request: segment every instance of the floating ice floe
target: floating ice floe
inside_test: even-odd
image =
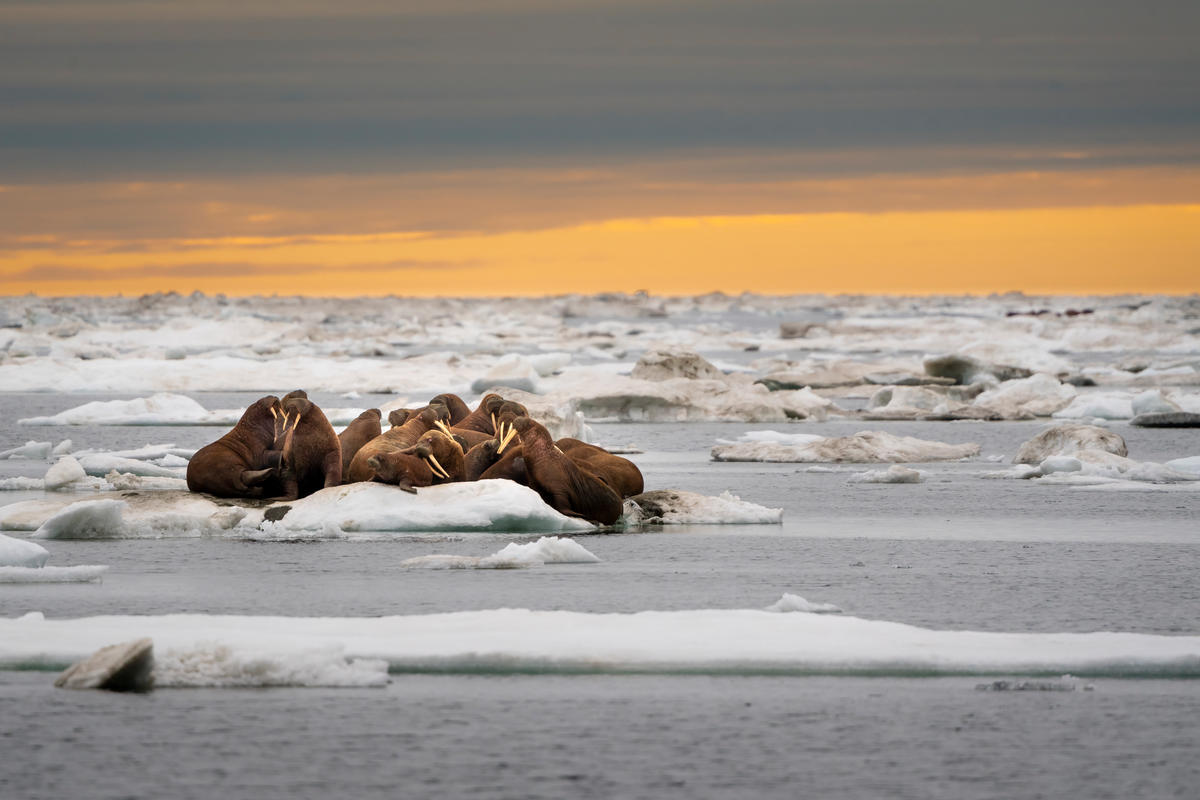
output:
[[[502,392],[505,387],[519,389],[526,392],[537,393],[540,374],[530,359],[518,354],[510,354],[503,357],[493,366],[471,383],[471,391],[479,395],[493,388]]]
[[[766,422],[809,418],[824,419],[834,404],[809,390],[771,392],[766,386],[754,383],[753,376],[741,373],[725,374],[696,354],[686,352],[666,353],[654,350],[637,363],[631,376],[616,375],[593,368],[574,368],[545,383],[546,397],[574,403],[588,418],[632,422],[729,421]]]
[[[69,455],[64,455],[53,465],[47,471],[43,479],[44,488],[49,491],[58,490],[87,477],[87,472],[77,459]]]
[[[278,684],[323,686],[324,667],[306,673],[314,653],[325,653],[324,665],[346,665],[362,659],[385,661],[390,672],[529,672],[899,675],[953,675],[1167,677],[1200,677],[1200,636],[1112,632],[1072,633],[1010,633],[928,629],[906,624],[827,613],[777,613],[798,604],[783,598],[777,610],[717,609],[607,613],[505,609],[382,617],[324,618],[207,615],[115,616],[49,620],[36,613],[0,621],[0,669],[61,669],[106,645],[150,636],[165,673],[172,657],[184,675],[208,675],[212,685],[252,685],[255,670],[290,676]],[[224,684],[221,676],[246,675],[246,684]],[[373,668],[377,680],[383,680],[383,664]],[[180,685],[204,685],[194,678]]]
[[[125,458],[107,454],[79,455],[77,462],[87,475],[102,477],[114,471],[120,473],[146,477],[179,478],[183,476],[183,471],[178,468],[171,468],[163,467],[147,461],[131,458]]]
[[[1078,396],[1069,404],[1051,415],[1056,419],[1097,419],[1120,420],[1133,418],[1132,395],[1126,392],[1093,392]]]
[[[49,557],[49,551],[38,544],[0,534],[0,567],[40,568],[44,566]]]
[[[1044,373],[1038,373],[1028,377],[1006,381],[979,394],[974,401],[974,405],[992,410],[1005,419],[1018,419],[1026,415],[1039,417],[1048,416],[1068,405],[1078,394],[1074,386],[1059,381],[1055,376]]]
[[[0,491],[30,491],[43,490],[45,486],[43,479],[24,477],[26,476],[15,476],[6,478],[0,479]]]
[[[782,508],[769,508],[745,501],[727,491],[715,497],[677,490],[652,490],[626,500],[623,521],[626,526],[645,524],[775,524],[782,523]]]
[[[924,482],[924,475],[919,471],[894,464],[885,470],[876,470],[852,474],[847,481],[853,483],[896,484],[912,484]]]
[[[863,431],[846,437],[822,437],[812,441],[798,440],[789,444],[781,437],[771,441],[741,441],[731,444],[719,444],[710,451],[714,461],[813,462],[917,462],[955,460],[979,455],[980,446],[974,443],[952,444],[895,435],[880,431]]]
[[[1099,426],[1064,423],[1046,429],[1022,444],[1012,462],[1016,464],[1039,464],[1049,457],[1057,455],[1071,455],[1086,450],[1104,451],[1119,456],[1125,456],[1129,454],[1124,439],[1118,433]]]
[[[1029,478],[1040,478],[1047,482],[1060,482],[1075,485],[1094,485],[1112,482],[1133,482],[1151,484],[1168,484],[1200,481],[1200,474],[1153,462],[1141,462],[1098,449],[1084,449],[1070,455],[1058,455],[1047,457],[1035,467],[1019,473],[1018,477]]]
[[[51,553],[39,544],[0,534],[0,584],[27,583],[51,583],[84,582],[95,580],[109,567],[100,565],[89,565],[62,567],[45,565]]]
[[[839,614],[843,612],[841,608],[833,604],[811,602],[798,595],[786,592],[778,601],[765,609],[770,612],[787,613],[799,612],[804,613],[829,614],[830,613]]]
[[[0,458],[7,459],[21,459],[42,460],[48,458],[51,452],[51,442],[41,442],[29,441],[24,445],[0,452]]]
[[[510,543],[496,553],[483,557],[436,554],[411,558],[401,562],[400,566],[412,569],[502,569],[527,567],[551,563],[594,563],[601,560],[574,540],[564,537],[541,537],[535,542],[521,544]]]

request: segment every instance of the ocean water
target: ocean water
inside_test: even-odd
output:
[[[1098,676],[950,675],[727,674],[571,672],[548,669],[394,672],[384,688],[163,689],[141,696],[56,690],[53,670],[0,670],[0,790],[2,798],[119,797],[666,797],[1059,798],[1200,797],[1200,680]],[[787,593],[838,606],[846,617],[901,623],[935,631],[1050,634],[1114,632],[1176,637],[1200,635],[1200,493],[1181,483],[1086,487],[999,478],[1017,448],[1048,422],[874,422],[836,418],[803,423],[605,423],[592,426],[600,444],[636,446],[648,489],[675,488],[713,496],[727,490],[748,501],[784,510],[780,525],[681,525],[618,533],[572,535],[601,561],[503,570],[430,570],[401,568],[404,559],[433,554],[482,556],[537,536],[469,533],[392,534],[302,542],[260,542],[208,537],[44,541],[54,564],[108,564],[100,583],[0,584],[0,619],[40,612],[50,619],[179,614],[367,618],[509,608],[597,613],[767,608]],[[836,436],[869,429],[951,443],[978,442],[981,455],[963,461],[911,465],[925,474],[922,484],[853,484],[851,475],[880,465],[713,463],[708,450],[720,440],[767,429]],[[71,438],[75,447],[113,450],[166,442],[198,448],[224,429],[193,426],[18,426],[18,418],[53,414],[95,399],[128,399],[141,394],[0,392],[0,447]],[[1200,431],[1139,428],[1112,421],[1138,460],[1158,462],[1200,454]],[[689,322],[768,336],[778,316],[715,311]],[[262,392],[187,392],[208,409],[243,407]],[[392,396],[366,395],[349,402],[334,392],[313,392],[318,404],[374,406]],[[0,477],[43,474],[46,462],[0,461]],[[1093,350],[1076,356],[1077,363],[1114,364],[1130,352]],[[1026,681],[1023,690],[985,691],[995,680]],[[0,492],[0,505],[40,496],[42,492]],[[568,324],[585,328],[598,320],[583,314]]]

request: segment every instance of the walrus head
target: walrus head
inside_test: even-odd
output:
[[[430,405],[439,404],[445,406],[448,410],[448,424],[455,425],[470,414],[470,409],[466,404],[458,395],[451,393],[444,393],[436,396],[430,400]]]
[[[395,452],[369,457],[366,462],[375,474],[374,481],[392,484],[409,493],[416,493],[416,486],[428,486],[432,484],[432,473],[427,463],[409,454]]]
[[[403,425],[414,413],[413,409],[402,408],[391,410],[388,415],[388,422],[393,427],[398,427]]]

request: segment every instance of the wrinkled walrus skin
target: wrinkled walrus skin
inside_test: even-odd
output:
[[[546,503],[565,515],[579,517],[604,525],[611,525],[620,518],[623,508],[621,497],[597,476],[568,458],[554,443],[545,427],[527,416],[516,418],[513,423],[521,442],[522,454],[530,487],[537,491]]]
[[[276,447],[276,420],[282,417],[279,397],[268,394],[248,407],[233,429],[216,441],[199,449],[189,462],[186,473],[188,489],[194,492],[204,492],[220,497],[263,497],[264,485],[278,478],[282,454],[281,449]]]
[[[574,462],[595,474],[624,499],[644,492],[644,479],[640,470],[632,461],[611,453],[603,448],[572,438],[565,438],[557,441],[556,445]]]
[[[446,419],[448,412],[444,405],[431,405],[410,416],[403,424],[384,432],[361,447],[351,461],[349,473],[344,478],[345,483],[376,480],[376,471],[367,463],[370,458],[405,450],[416,444],[420,437],[433,428],[437,421]]]
[[[321,489],[340,485],[342,476],[342,458],[339,438],[325,415],[318,406],[303,396],[287,395],[281,402],[283,412],[290,425],[284,445],[281,463],[282,498],[292,500],[307,496]]]
[[[382,434],[381,419],[381,413],[379,409],[375,408],[363,412],[338,435],[342,457],[342,476],[348,475],[351,461],[356,453],[368,442]]]

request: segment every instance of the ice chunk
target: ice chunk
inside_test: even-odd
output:
[[[48,559],[50,553],[39,544],[15,538],[0,534],[0,567],[42,568]]]
[[[122,538],[126,532],[121,513],[129,506],[124,501],[107,499],[75,502],[48,518],[35,532],[34,536],[47,539],[99,539]]]
[[[969,443],[956,445],[910,437],[901,437],[881,431],[863,431],[846,437],[823,437],[819,440],[804,444],[792,445],[766,441],[719,445],[711,449],[711,458],[716,461],[816,462],[917,462],[953,460],[979,455],[979,444]]]
[[[56,456],[62,456],[70,453],[73,447],[73,442],[69,439],[64,439],[55,446],[51,452],[51,455]]]
[[[1006,381],[998,386],[983,392],[975,398],[974,405],[993,409],[1006,419],[1016,419],[1027,413],[1036,416],[1048,416],[1069,404],[1078,392],[1074,386],[1060,382],[1055,376],[1039,373],[1026,378]]]
[[[1200,456],[1194,456],[1183,458],[1166,461],[1164,466],[1173,469],[1177,471],[1200,475]]]
[[[79,456],[78,463],[88,475],[102,477],[113,471],[147,477],[180,478],[181,470],[157,466],[146,461],[103,454]]]
[[[631,377],[641,380],[652,381],[661,381],[675,378],[717,380],[724,380],[724,373],[695,352],[685,351],[674,352],[659,350],[651,350],[643,354],[631,372]]]
[[[1154,389],[1145,391],[1134,396],[1131,401],[1132,412],[1134,416],[1146,414],[1171,413],[1179,412],[1182,410],[1178,404],[1164,397],[1160,389]]]
[[[1071,456],[1058,455],[1047,457],[1038,465],[1038,469],[1043,475],[1058,472],[1078,472],[1083,470],[1083,464],[1081,460]]]
[[[87,477],[87,473],[79,461],[69,455],[64,455],[54,465],[49,468],[44,477],[44,489],[49,490],[58,490]]]
[[[631,497],[626,501],[624,515],[625,525],[648,524],[777,524],[782,522],[782,508],[772,509],[742,500],[727,490],[717,497],[707,496],[679,490],[655,490]]]
[[[798,595],[785,592],[778,601],[765,609],[766,611],[784,613],[798,612],[823,614],[830,613],[838,614],[842,613],[842,609],[836,605],[823,603],[813,603]]]
[[[471,392],[478,394],[494,389],[508,387],[532,393],[538,393],[539,372],[530,360],[521,355],[511,354],[502,358],[485,373],[471,384]]]
[[[473,557],[457,555],[430,555],[407,559],[400,563],[402,567],[433,569],[497,569],[516,568],[551,563],[594,563],[600,561],[597,557],[572,539],[564,537],[541,537],[535,542],[522,544],[511,543],[494,554],[484,557]]]
[[[26,459],[39,460],[48,458],[51,451],[51,442],[41,442],[29,441],[24,445],[0,452],[0,458],[13,459]]]
[[[849,482],[855,483],[914,484],[924,482],[924,476],[920,471],[907,468],[898,464],[894,464],[885,470],[876,470],[850,475]]]
[[[1021,445],[1013,460],[1014,464],[1039,464],[1051,455],[1071,455],[1083,450],[1100,450],[1126,457],[1128,453],[1124,439],[1118,433],[1096,426],[1065,423],[1048,428]]]
[[[1114,420],[1129,419],[1133,417],[1132,395],[1125,392],[1096,392],[1078,396],[1074,401],[1051,415],[1055,418],[1064,419],[1105,419]]]
[[[58,688],[77,689],[102,689],[121,692],[142,692],[150,690],[153,686],[152,670],[154,665],[152,640],[148,637],[104,647],[85,659],[73,665],[61,674],[54,684]]]

